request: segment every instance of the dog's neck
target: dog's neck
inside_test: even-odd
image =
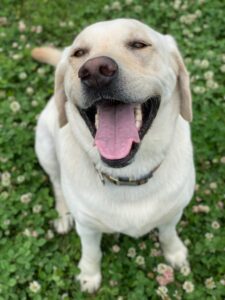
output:
[[[156,171],[160,167],[161,163],[158,165],[152,170],[143,176],[139,177],[141,178],[134,179],[131,177],[114,177],[100,171],[95,168],[97,172],[102,183],[105,184],[106,182],[106,181],[111,183],[115,185],[122,186],[137,186],[145,184],[151,179]]]

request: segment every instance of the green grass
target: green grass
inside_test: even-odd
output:
[[[224,123],[225,103],[224,73],[225,69],[224,5],[222,0],[185,1],[176,9],[172,1],[161,1],[133,0],[131,4],[124,0],[120,1],[120,6],[115,2],[103,0],[61,1],[2,0],[0,4],[0,168],[1,181],[0,192],[0,300],[47,299],[97,299],[101,300],[120,299],[138,300],[153,299],[208,299],[219,300],[225,298],[225,231],[224,204],[225,192],[224,188],[225,168],[225,127]],[[182,52],[191,75],[193,96],[194,118],[192,125],[192,133],[194,146],[198,188],[178,227],[181,236],[188,244],[191,273],[186,276],[176,270],[174,281],[167,285],[168,292],[162,296],[158,295],[157,266],[164,261],[163,256],[152,256],[158,247],[157,240],[153,234],[137,240],[121,235],[118,242],[115,236],[104,236],[102,246],[104,255],[102,267],[103,275],[103,282],[98,294],[91,296],[80,292],[78,283],[73,279],[79,271],[77,265],[80,255],[80,242],[74,230],[65,236],[53,235],[51,223],[57,215],[54,209],[54,200],[48,179],[40,168],[34,153],[34,130],[37,117],[53,91],[53,67],[39,64],[31,59],[30,54],[32,47],[49,43],[62,47],[70,44],[76,34],[85,26],[100,20],[118,17],[130,17],[140,19],[163,33],[171,33],[176,39]],[[182,286],[189,280],[194,286],[194,290],[188,294]],[[198,204],[205,205],[208,212],[196,213]],[[137,252],[134,258],[128,256],[128,250],[133,247]],[[22,19],[26,25],[24,31],[20,33],[18,25]],[[33,281],[37,281],[41,288],[35,292]],[[116,254],[112,247],[117,244],[121,247]],[[210,277],[215,282],[210,285],[204,282]],[[144,265],[137,264],[143,259],[137,256],[144,257]]]

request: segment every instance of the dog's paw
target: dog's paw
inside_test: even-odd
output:
[[[101,273],[97,273],[93,275],[87,275],[81,272],[76,278],[76,280],[80,282],[81,290],[81,291],[91,293],[95,292],[100,287],[101,281]]]
[[[72,215],[70,213],[66,213],[66,214],[61,215],[58,219],[54,220],[54,227],[56,232],[60,234],[64,234],[68,232],[73,226],[74,221]]]
[[[188,265],[187,255],[188,253],[187,248],[181,243],[177,249],[173,251],[169,250],[164,250],[164,254],[165,258],[170,265],[174,268],[179,269],[183,266],[186,265]]]

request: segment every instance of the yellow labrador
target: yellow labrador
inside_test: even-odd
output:
[[[154,228],[158,228],[160,241],[166,260],[174,267],[180,267],[187,262],[187,249],[177,235],[175,227],[181,217],[183,210],[190,200],[194,191],[195,175],[189,125],[192,118],[191,95],[189,85],[189,77],[180,53],[172,36],[160,34],[141,22],[129,19],[119,19],[95,24],[84,29],[62,53],[55,49],[45,48],[38,48],[33,51],[33,56],[37,59],[57,66],[55,78],[55,93],[41,114],[38,122],[36,134],[36,152],[41,165],[50,177],[55,191],[56,207],[60,217],[55,223],[56,230],[60,233],[66,233],[76,222],[76,229],[81,239],[82,255],[79,265],[81,272],[78,277],[83,291],[92,292],[99,288],[101,281],[101,272],[100,268],[101,254],[100,245],[102,233],[120,232],[136,238],[145,234]]]

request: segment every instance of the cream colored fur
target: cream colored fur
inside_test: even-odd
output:
[[[82,255],[79,265],[81,272],[78,278],[84,291],[93,292],[100,286],[101,278],[101,270],[100,266],[101,256],[100,244],[102,233],[120,232],[136,238],[140,237],[155,228],[159,228],[159,236],[165,257],[173,267],[180,267],[187,262],[187,250],[177,235],[175,227],[182,215],[183,210],[192,197],[195,181],[192,147],[188,121],[192,120],[191,99],[189,84],[189,78],[181,56],[174,39],[170,36],[160,34],[137,20],[120,19],[112,21],[101,22],[88,27],[78,35],[73,44],[65,49],[62,55],[55,55],[57,50],[47,49],[41,49],[33,51],[33,56],[46,62],[57,64],[55,86],[55,93],[41,114],[38,123],[36,134],[36,152],[41,164],[50,177],[55,191],[56,201],[56,208],[59,214],[59,218],[55,223],[56,230],[61,233],[67,232],[71,227],[74,219],[76,225],[76,229],[81,239],[82,249]],[[132,164],[123,168],[115,169],[106,166],[101,160],[89,130],[76,107],[83,104],[83,98],[80,80],[77,75],[79,69],[88,59],[102,55],[109,56],[116,61],[123,76],[122,84],[127,96],[140,102],[160,92],[161,98],[161,104],[155,120],[144,138]],[[138,179],[160,163],[160,167],[146,184],[134,187],[124,186],[116,186],[108,182],[103,185],[94,166],[99,170],[114,176],[130,176]],[[134,52],[125,46],[127,41],[132,39],[148,41],[153,46]],[[75,49],[85,47],[90,50],[84,57],[78,58],[71,57]],[[42,52],[41,59],[38,51]]]

